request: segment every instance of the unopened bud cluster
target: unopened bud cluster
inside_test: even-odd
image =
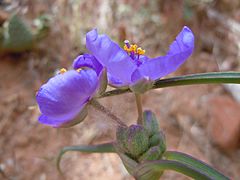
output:
[[[164,135],[159,129],[159,125],[157,120],[154,114],[150,111],[145,111],[143,115],[143,121],[144,121],[143,125],[132,125],[129,127],[118,127],[117,134],[116,133],[117,141],[117,148],[120,153],[123,153],[130,158],[138,163],[142,163],[148,161],[161,159],[163,153],[165,152],[166,148],[165,136]]]

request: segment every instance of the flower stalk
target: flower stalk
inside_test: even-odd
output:
[[[142,103],[142,99],[141,94],[135,93],[136,102],[138,114],[137,124],[142,125],[143,125],[143,114]]]
[[[120,126],[127,127],[126,124],[123,123],[120,118],[115,115],[108,109],[102,105],[97,101],[94,99],[93,98],[90,102],[90,106],[91,105],[96,109],[101,112],[105,114],[113,120],[116,124]]]

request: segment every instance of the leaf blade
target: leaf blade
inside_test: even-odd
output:
[[[203,162],[187,154],[181,152],[173,151],[169,151],[165,152],[164,156],[167,160],[171,160],[182,163],[186,165],[194,168],[200,170],[200,171],[205,173],[208,176],[214,179],[226,180],[230,178],[228,178],[221,173],[219,172],[215,169]]]
[[[152,89],[164,88],[168,87],[179,86],[191,85],[204,84],[222,84],[227,83],[236,84],[240,84],[240,72],[211,72],[209,73],[203,73],[186,75],[182,76],[178,76],[170,78],[162,79],[156,81]],[[101,98],[106,97],[117,95],[118,95],[131,92],[132,91],[128,88],[124,89],[117,89],[110,91],[105,92],[101,97]]]
[[[105,144],[91,145],[87,145],[71,146],[67,146],[61,149],[57,157],[56,164],[58,171],[62,174],[61,168],[60,167],[60,163],[63,155],[67,152],[71,151],[75,151],[89,153],[116,153],[113,143],[103,143]]]
[[[207,180],[212,179],[217,179],[214,177],[210,176],[206,173],[189,165],[177,161],[171,160],[156,160],[158,161],[153,161],[145,163],[141,165],[136,169],[135,173],[135,177],[138,179],[142,180],[146,180],[148,179],[158,172],[162,172],[166,170],[173,170],[180,173],[195,179]],[[222,180],[224,179],[220,179],[218,180]],[[157,178],[158,177],[154,178],[157,179]]]
[[[206,84],[210,84],[227,83],[240,84],[240,73],[238,72],[213,72],[209,73],[204,73],[188,75],[183,76],[179,76],[171,78],[159,80],[155,83],[154,88],[153,86],[154,89],[159,88],[167,87],[185,85]]]

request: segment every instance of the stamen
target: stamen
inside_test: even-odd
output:
[[[125,40],[124,43],[125,43],[124,48],[124,50],[128,52],[129,54],[131,52],[131,48],[129,40]]]
[[[132,52],[136,53],[138,51],[136,51],[138,46],[136,44],[132,44],[134,45],[131,45]]]
[[[133,44],[135,45],[131,45],[129,49],[130,49],[130,56],[133,60],[135,57],[135,50],[137,47],[137,45]]]
[[[64,68],[62,68],[59,70],[59,74],[63,74],[68,71]]]
[[[142,55],[146,54],[145,53],[145,50],[144,50],[140,47],[138,48],[137,49],[137,54]]]
[[[125,44],[124,46],[124,50],[128,52],[128,53],[131,52],[131,48],[127,48],[129,47]]]
[[[144,50],[140,47],[138,48],[137,49],[137,58],[139,61],[140,55],[144,55],[145,54],[145,50]]]
[[[125,45],[129,48],[130,48],[130,44],[129,40],[124,40]]]
[[[144,55],[145,54],[145,50],[140,47],[139,47],[135,44],[133,44],[131,45],[128,40],[125,40],[124,43],[125,43],[124,47],[123,47],[126,52],[130,54],[129,55],[133,60],[135,59],[139,60],[140,55]]]

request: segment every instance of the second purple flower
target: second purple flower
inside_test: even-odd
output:
[[[88,49],[97,60],[107,69],[108,75],[109,84],[118,87],[131,86],[143,79],[148,79],[152,81],[156,80],[173,72],[177,70],[185,61],[192,53],[194,48],[194,36],[192,32],[186,25],[178,35],[175,40],[170,46],[170,48],[166,55],[154,58],[150,58],[144,55],[146,51],[134,44],[132,45],[127,41],[125,41],[125,45],[123,49],[116,43],[111,40],[106,34],[99,35],[96,29],[93,30],[87,33],[86,38],[86,45]]]

